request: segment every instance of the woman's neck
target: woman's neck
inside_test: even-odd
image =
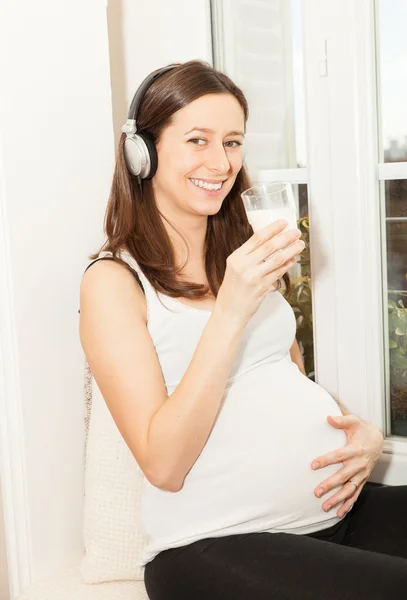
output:
[[[181,221],[167,218],[162,214],[164,225],[170,238],[174,251],[175,264],[180,265],[184,265],[182,272],[186,271],[191,271],[195,272],[204,270],[205,262],[204,250],[207,226],[207,217],[201,218],[187,217]]]

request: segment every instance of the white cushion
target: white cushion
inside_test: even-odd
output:
[[[149,600],[143,582],[128,581],[91,585],[84,583],[80,573],[79,565],[72,568],[66,569],[56,574],[51,578],[34,584],[22,592],[16,600]]]
[[[82,576],[87,583],[96,583],[125,580],[144,580],[144,568],[137,565],[146,540],[140,529],[139,514],[140,491],[143,474],[116,426],[98,387],[87,366],[85,366],[85,420],[87,427],[84,514],[84,536],[85,554],[81,567]]]

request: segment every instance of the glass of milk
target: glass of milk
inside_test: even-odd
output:
[[[291,229],[297,229],[297,212],[291,183],[285,182],[261,184],[250,188],[241,194],[245,207],[249,221],[253,228],[254,232],[269,224],[281,218],[288,221],[288,225],[283,231]]]

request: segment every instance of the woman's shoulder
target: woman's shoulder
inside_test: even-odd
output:
[[[100,257],[92,262],[88,267],[82,276],[80,287],[80,312],[83,314],[88,309],[102,313],[106,316],[110,311],[115,310],[120,306],[120,310],[132,310],[136,309],[146,319],[146,305],[144,295],[140,283],[136,281],[135,274],[131,271],[126,263],[116,260],[103,259]]]

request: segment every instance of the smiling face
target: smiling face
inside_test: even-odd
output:
[[[164,129],[157,144],[158,169],[152,180],[153,188],[158,208],[164,215],[175,218],[188,215],[205,217],[216,214],[220,209],[223,201],[231,189],[242,166],[243,155],[242,150],[245,129],[244,112],[236,98],[228,92],[204,95],[178,111],[173,115],[171,124]]]

